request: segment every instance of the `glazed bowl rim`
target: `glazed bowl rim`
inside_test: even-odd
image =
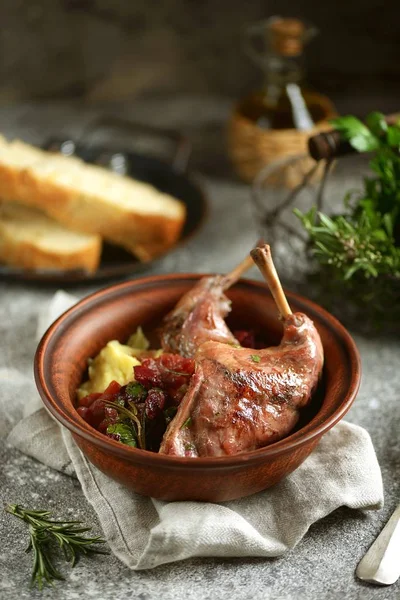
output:
[[[53,397],[48,388],[44,372],[45,360],[50,358],[46,353],[50,343],[66,322],[94,302],[107,300],[107,297],[123,292],[125,288],[148,286],[189,279],[197,280],[205,276],[210,276],[210,273],[174,273],[166,275],[157,275],[131,280],[105,287],[90,294],[76,303],[51,324],[40,340],[34,358],[34,375],[37,388],[45,407],[51,415],[71,432],[85,439],[103,450],[127,461],[155,467],[177,469],[188,467],[196,469],[238,467],[248,464],[261,463],[271,457],[288,453],[305,444],[319,438],[340,421],[350,408],[358,393],[361,377],[361,361],[355,342],[345,327],[327,311],[312,301],[300,295],[285,289],[288,300],[310,309],[321,317],[344,347],[350,359],[349,364],[350,382],[346,394],[338,407],[321,423],[317,424],[301,435],[301,429],[268,446],[244,453],[229,456],[215,457],[181,457],[160,454],[126,446],[105,436],[85,422],[77,412],[73,419],[68,415]],[[264,282],[243,278],[237,282],[267,292],[268,288]],[[311,426],[317,414],[304,427]]]

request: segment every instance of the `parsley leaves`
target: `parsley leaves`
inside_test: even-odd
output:
[[[379,146],[379,140],[370,128],[365,125],[356,117],[350,115],[348,116],[340,117],[331,121],[334,128],[342,133],[344,139],[346,139],[357,151],[362,152],[371,151],[377,149]],[[373,120],[374,126],[377,119],[373,116]],[[378,115],[378,113],[373,113],[373,115]]]
[[[133,447],[137,447],[136,435],[133,429],[129,424],[125,423],[116,423],[108,425],[107,430],[107,434],[112,434],[118,438],[120,442],[126,445]]]

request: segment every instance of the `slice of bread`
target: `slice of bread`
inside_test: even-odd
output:
[[[87,164],[79,159],[43,151],[16,140],[11,143],[0,145],[0,194],[10,200],[38,208],[69,228],[87,233],[100,235],[110,242],[123,246],[144,261],[149,260],[175,244],[181,232],[185,218],[185,207],[183,203],[169,195],[160,192],[150,185],[116,174],[101,167]]]
[[[68,229],[38,210],[13,203],[1,201],[0,206],[0,261],[8,265],[29,269],[54,269],[59,270],[82,269],[92,272],[96,270],[99,263],[101,251],[101,240],[99,236],[77,233]]]

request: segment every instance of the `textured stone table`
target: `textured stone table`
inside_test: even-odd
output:
[[[388,337],[368,337],[357,334],[355,338],[361,352],[364,373],[360,394],[346,419],[365,427],[371,434],[382,469],[385,491],[385,506],[381,511],[365,514],[343,508],[314,525],[301,543],[289,554],[280,559],[195,560],[164,566],[148,572],[131,572],[113,556],[84,560],[72,571],[65,567],[66,581],[41,593],[28,590],[31,556],[24,554],[25,542],[21,535],[21,524],[1,511],[0,516],[0,599],[57,598],[68,600],[82,597],[108,600],[120,598],[147,600],[160,598],[196,600],[211,598],[291,600],[328,599],[364,600],[399,599],[400,582],[388,588],[377,588],[357,581],[354,576],[355,567],[387,520],[400,498],[400,381],[397,374],[400,361],[400,343]],[[53,509],[56,514],[81,519],[94,525],[96,532],[100,533],[94,513],[85,500],[77,481],[53,471],[7,446],[3,440],[12,423],[19,418],[7,389],[7,381],[13,378],[13,370],[4,368],[5,364],[17,365],[28,375],[19,392],[27,396],[36,393],[31,378],[37,310],[54,294],[54,287],[0,281],[0,438],[0,495],[3,503],[12,502]],[[203,179],[211,204],[210,218],[202,231],[187,247],[172,254],[149,272],[226,270],[240,260],[254,240],[252,216],[248,199],[248,187],[224,176],[217,178],[215,174]],[[0,111],[0,131],[36,142],[49,134],[58,132],[61,123],[65,131],[76,134],[92,112],[77,107],[49,106],[45,107],[20,106]],[[214,148],[228,103],[208,104],[178,103],[168,105],[160,121],[186,128],[195,140],[195,164],[207,171],[227,173],[226,161],[221,160],[218,168],[210,153],[206,162],[202,155],[204,148]],[[135,107],[135,115],[148,120],[154,112],[154,106]],[[96,288],[79,287],[68,289],[80,297]],[[199,131],[205,122],[208,140]],[[133,108],[126,107],[126,114],[133,112]],[[194,124],[192,114],[199,115]]]

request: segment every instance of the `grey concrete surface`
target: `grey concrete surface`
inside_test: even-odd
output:
[[[381,465],[385,492],[385,506],[381,511],[367,514],[343,508],[314,525],[296,548],[281,559],[212,560],[193,560],[160,567],[152,571],[132,572],[111,555],[83,561],[73,570],[63,565],[66,580],[41,593],[28,590],[31,557],[24,553],[26,542],[21,523],[0,510],[0,600],[10,600],[36,598],[70,600],[80,598],[149,600],[158,599],[217,600],[222,598],[268,600],[397,600],[400,596],[400,582],[388,588],[374,587],[356,580],[354,574],[355,567],[391,514],[400,498],[400,382],[398,376],[400,345],[395,337],[356,334],[355,338],[361,353],[363,368],[363,381],[357,400],[346,418],[366,428],[370,433]],[[78,518],[92,524],[96,533],[101,533],[94,512],[85,500],[76,480],[55,472],[7,446],[4,439],[12,424],[20,417],[7,390],[7,383],[13,376],[12,369],[3,366],[16,364],[28,376],[19,393],[27,395],[36,393],[31,378],[36,313],[39,306],[48,301],[55,291],[55,287],[2,281],[0,287],[0,435],[0,495],[2,503],[17,502],[30,506],[49,508],[58,516]],[[173,253],[149,272],[188,271],[224,271],[239,261],[254,240],[254,234],[248,187],[225,177],[202,179],[211,203],[210,217],[202,232],[184,248]],[[87,114],[80,110],[50,107],[34,108],[26,106],[0,112],[0,130],[36,141],[57,129],[60,122],[77,131]],[[69,290],[83,297],[95,288],[81,287]],[[174,119],[179,125],[182,114]]]

